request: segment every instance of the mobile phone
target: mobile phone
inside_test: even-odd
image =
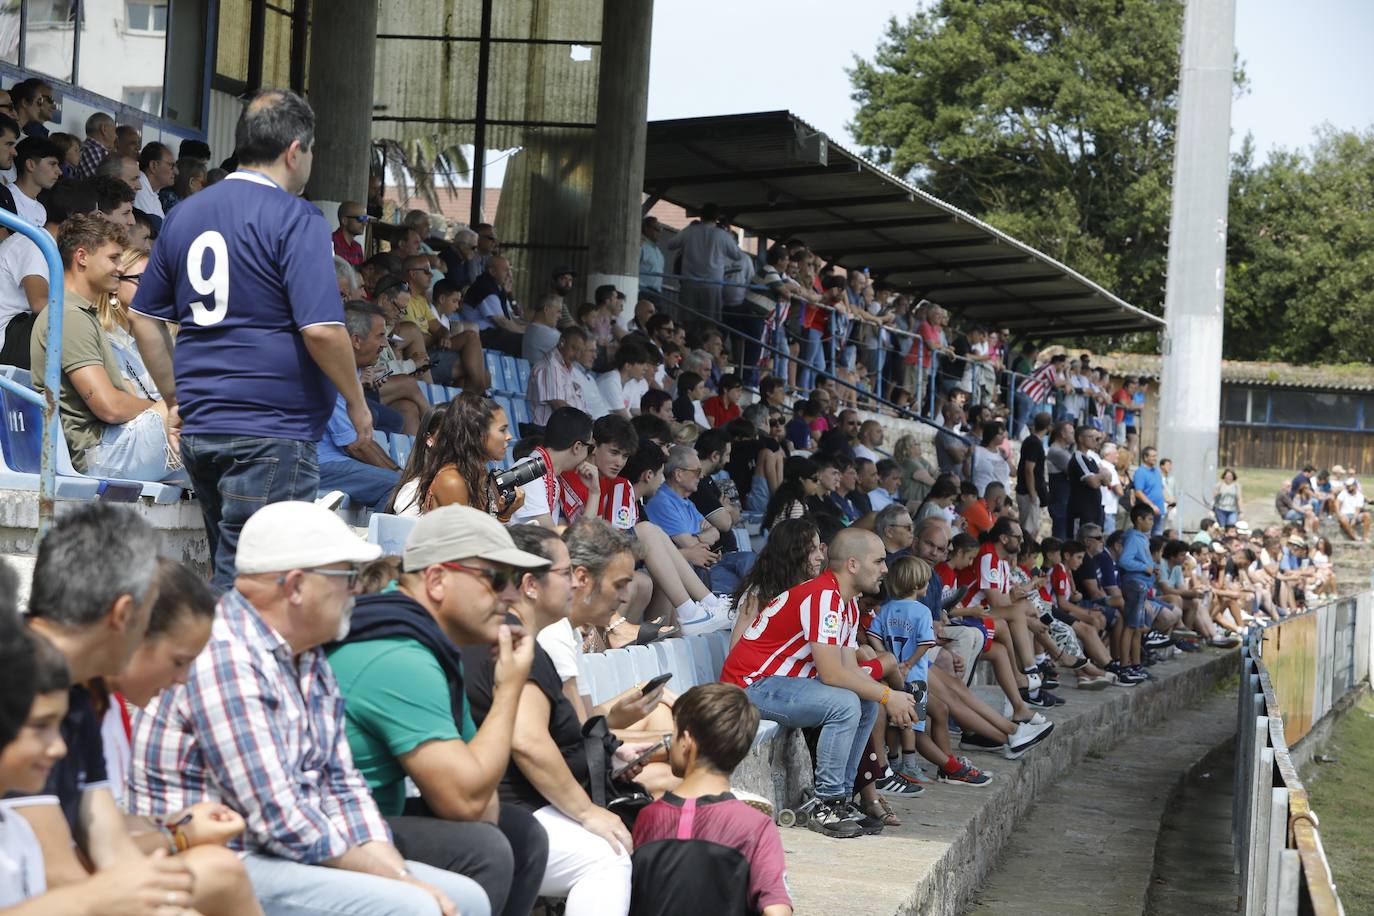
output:
[[[641,696],[646,696],[654,690],[670,681],[673,675],[670,673],[665,673],[657,676],[646,682],[641,692]]]
[[[661,739],[623,765],[614,769],[611,774],[613,778],[617,778],[626,772],[645,763],[656,753],[665,746],[665,742]]]

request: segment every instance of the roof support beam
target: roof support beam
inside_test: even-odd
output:
[[[1022,285],[1049,282],[1064,281],[1064,276],[1061,272],[1052,274],[1043,274],[1025,277],[993,278],[988,278],[980,280],[945,284],[937,283],[925,287],[927,291],[941,291]]]
[[[998,244],[987,236],[972,236],[967,238],[920,241],[898,244],[876,245],[868,246],[852,243],[835,246],[827,246],[828,253],[837,259],[858,254],[920,253],[924,251],[955,248],[963,248]]]
[[[747,213],[765,215],[772,213],[778,213],[828,209],[842,209],[846,208],[899,203],[910,203],[914,201],[914,195],[910,193],[865,196],[851,196],[839,198],[801,199],[783,201],[780,194],[778,200],[772,201],[752,202],[741,204],[731,204],[727,209],[734,214]]]
[[[873,220],[845,220],[840,217],[828,222],[808,225],[787,226],[789,234],[798,235],[810,232],[826,231],[843,232],[892,228],[902,228],[935,225],[946,225],[956,221],[956,217],[950,214],[941,214],[936,216],[904,217]]]
[[[841,161],[827,165],[813,165],[738,172],[718,171],[709,173],[672,176],[648,175],[645,180],[646,187],[662,189],[695,185],[730,184],[742,182],[769,180],[827,174],[846,174],[861,171],[858,162]]]
[[[1029,263],[1035,260],[1029,255],[1017,255],[995,258],[990,258],[974,260],[958,260],[942,262],[925,267],[915,267],[893,270],[892,273],[900,273],[904,275],[944,271],[952,271],[999,266],[1005,266],[1023,263]]]

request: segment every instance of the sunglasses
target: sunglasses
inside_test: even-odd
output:
[[[140,283],[142,274],[122,274],[116,274],[120,282],[127,282],[137,286]]]
[[[495,569],[469,566],[455,562],[444,562],[437,564],[444,568],[463,572],[486,579],[492,591],[499,594],[512,584],[515,577],[510,569],[506,568]]]

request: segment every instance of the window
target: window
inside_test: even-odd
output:
[[[1319,427],[1346,429],[1358,429],[1360,424],[1360,407],[1358,397],[1343,393],[1284,390],[1273,390],[1269,392],[1272,407],[1271,424],[1277,426]]]
[[[1251,389],[1233,386],[1224,386],[1222,399],[1221,420],[1225,423],[1246,423],[1251,422],[1248,408]],[[1263,422],[1263,402],[1261,398],[1257,420]]]
[[[167,0],[129,0],[126,5],[125,29],[131,32],[165,33],[167,29]]]
[[[121,102],[139,109],[151,115],[160,116],[162,105],[162,89],[159,85],[155,87],[130,87],[123,90]]]
[[[29,27],[60,25],[74,23],[77,5],[76,0],[28,0],[27,14]]]
[[[71,81],[73,72],[74,36],[77,0],[27,0],[26,9],[27,19],[23,38],[25,66],[33,71],[65,81]]]

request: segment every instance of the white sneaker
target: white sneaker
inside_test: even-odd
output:
[[[1028,672],[1024,673],[1028,683],[1028,692],[1033,695],[1042,685],[1042,678],[1038,671],[1034,672]]]
[[[729,628],[731,624],[728,612],[717,604],[709,603],[709,598],[694,604],[695,610],[686,615],[680,614],[678,620],[684,636],[701,634]]]
[[[1009,752],[1019,754],[1037,744],[1050,734],[1054,727],[1053,723],[1045,722],[1041,724],[1027,723],[1019,724],[1016,731],[1009,737],[1006,747]]]
[[[331,511],[337,510],[347,498],[346,494],[338,490],[332,490],[322,496],[317,497],[314,503]]]

